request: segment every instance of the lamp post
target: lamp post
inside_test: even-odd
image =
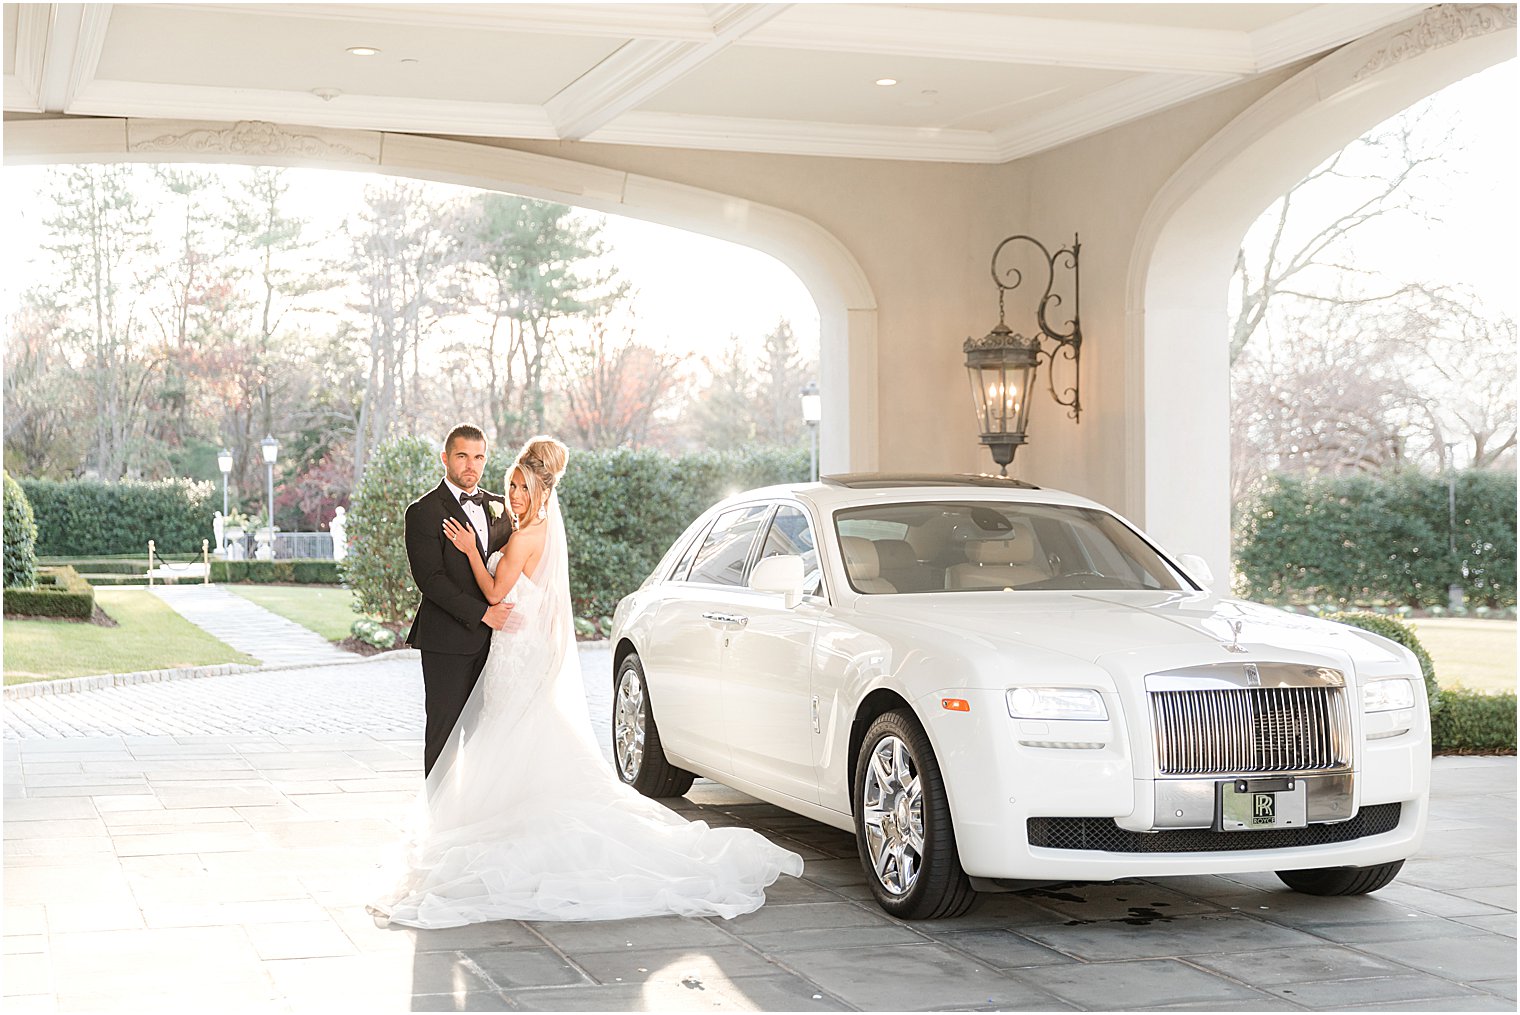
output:
[[[219,555],[226,553],[225,530],[229,510],[228,493],[228,487],[229,477],[233,462],[233,457],[230,450],[224,448],[219,451],[217,458],[218,467],[222,475],[223,497],[222,520],[217,527],[217,551]]]
[[[271,435],[267,435],[260,443],[261,452],[266,465],[268,505],[268,525],[270,560],[274,555],[274,507],[273,484],[273,467],[277,457],[279,444]]]
[[[1458,442],[1444,442],[1445,462],[1449,467],[1447,474],[1448,496],[1448,520],[1449,548],[1453,567],[1459,567],[1455,534],[1455,486],[1456,482],[1455,453]],[[1465,606],[1465,590],[1459,582],[1451,582],[1448,586],[1448,608],[1455,611]]]
[[[802,415],[810,434],[810,479],[815,482],[818,478],[818,429],[821,419],[821,397],[817,383],[810,380],[800,391],[801,399]]]
[[[1079,310],[1079,240],[1053,254],[1039,241],[1027,235],[1014,235],[1002,240],[994,250],[990,270],[998,288],[999,322],[981,339],[966,338],[963,348],[977,415],[981,443],[989,448],[1004,477],[1018,447],[1026,443],[1030,392],[1042,355],[1049,364],[1048,382],[1052,399],[1069,409],[1068,416],[1080,422],[1080,351],[1082,340]],[[1014,243],[1028,244],[1039,252],[1034,266],[1046,274],[1046,283],[1036,311],[1035,327],[1029,337],[1015,332],[1006,324],[1005,294],[1023,284],[1024,272],[1016,266],[999,271],[999,257]],[[1058,260],[1072,273],[1071,317],[1064,332],[1051,328],[1046,312],[1065,301],[1053,291]],[[1054,365],[1058,354],[1073,362],[1074,384],[1058,396],[1054,379]],[[1049,350],[1041,345],[1046,338],[1055,343]]]
[[[222,512],[224,519],[228,514],[229,507],[228,498],[228,481],[233,463],[233,457],[231,451],[225,448],[219,451],[217,458],[218,466],[223,478],[223,507]]]

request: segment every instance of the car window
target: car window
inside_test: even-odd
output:
[[[812,527],[805,512],[795,506],[782,504],[778,509],[771,523],[758,560],[780,555],[796,555],[802,557],[804,570],[803,588],[807,594],[814,595],[821,594],[821,572],[818,561],[817,546]]]
[[[685,579],[690,569],[692,562],[703,542],[702,538],[692,538],[675,566],[669,574],[671,580],[681,580]]]
[[[848,580],[856,591],[868,594],[1021,590],[1175,590],[1182,587],[1168,565],[1143,538],[1107,512],[1078,506],[989,501],[883,504],[837,512],[835,521]]]
[[[767,503],[732,509],[719,515],[697,552],[688,581],[733,586],[742,586],[745,566],[751,546],[770,507]]]

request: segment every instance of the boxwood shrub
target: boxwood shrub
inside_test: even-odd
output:
[[[70,567],[50,567],[39,570],[36,586],[29,588],[8,588],[3,590],[3,608],[6,615],[32,617],[88,619],[93,615],[95,603],[94,588]]]
[[[1455,477],[1455,532],[1451,527],[1447,479],[1410,470],[1386,474],[1328,478],[1275,477],[1241,514],[1235,531],[1235,560],[1242,597],[1277,603],[1337,602],[1344,605],[1445,606],[1450,584],[1462,585],[1470,603],[1496,608],[1516,605],[1516,475],[1475,469]]]
[[[211,564],[211,581],[224,583],[285,583],[334,585],[340,583],[339,562],[331,560],[310,559],[227,561],[214,559]]]
[[[148,539],[154,539],[161,554],[199,553],[202,540],[211,538],[214,484],[183,479],[144,482],[107,483],[95,480],[55,480],[24,478],[19,481],[35,513],[38,530],[37,552],[42,555],[69,556],[95,556],[111,554],[145,554]]]
[[[3,473],[3,588],[27,588],[33,585],[36,577],[37,561],[36,543],[37,531],[33,510],[20,484],[7,471]]]
[[[1460,688],[1442,690],[1443,706],[1439,714],[1432,718],[1433,738],[1437,752],[1451,754],[1515,754],[1517,731],[1516,717],[1517,699],[1515,692],[1488,693]]]

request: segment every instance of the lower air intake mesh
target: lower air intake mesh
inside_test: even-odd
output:
[[[1303,847],[1343,842],[1384,833],[1397,828],[1402,806],[1396,803],[1362,807],[1354,819],[1336,823],[1312,824],[1303,828],[1232,832],[1217,832],[1207,829],[1178,829],[1149,833],[1135,832],[1118,827],[1113,819],[1069,817],[1027,819],[1029,845],[1047,848],[1125,853],[1173,853],[1230,851]]]

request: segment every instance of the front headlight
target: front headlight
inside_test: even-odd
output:
[[[1101,696],[1097,690],[1082,688],[1041,687],[1020,687],[1007,690],[1007,701],[1010,715],[1015,718],[1059,720],[1104,720],[1108,718]]]
[[[1365,712],[1379,712],[1413,708],[1415,701],[1413,683],[1408,678],[1374,679],[1363,686],[1363,708]]]

